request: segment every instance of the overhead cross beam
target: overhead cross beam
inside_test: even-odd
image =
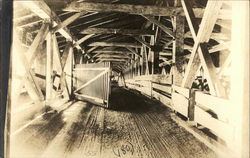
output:
[[[98,12],[120,12],[132,14],[145,15],[164,16],[172,16],[180,13],[183,12],[182,8],[170,7],[164,7],[148,5],[140,5],[120,4],[107,4],[103,3],[85,2],[71,2],[67,7],[62,10],[66,11],[70,11],[79,12],[85,11]]]
[[[96,50],[91,53],[96,53],[109,54],[109,53],[112,54],[131,54],[131,51],[126,51],[112,50]]]
[[[124,43],[118,42],[120,43],[116,42],[94,42],[90,44],[87,46],[91,46],[93,47],[98,46],[102,46],[117,47],[129,47],[138,48],[142,46],[140,44],[132,43]]]
[[[115,34],[132,35],[138,35],[149,36],[154,35],[154,31],[150,30],[145,30],[129,29],[120,29],[104,28],[88,28],[83,30],[79,33],[84,34]]]
[[[103,54],[99,54],[94,57],[103,58],[122,58],[131,59],[131,57],[126,55],[115,55]]]
[[[95,61],[100,62],[106,62],[104,61],[108,62],[107,61],[113,62],[111,61],[125,62],[127,61],[127,59],[123,59],[109,58],[101,58],[103,59],[98,59]]]
[[[63,11],[80,12],[86,12],[84,11],[93,12],[119,12],[131,14],[142,15],[163,16],[173,16],[177,15],[184,16],[183,8],[179,7],[165,7],[149,5],[141,5],[121,4],[110,4],[91,2],[76,1],[69,4],[63,10],[62,8]],[[230,19],[230,13],[228,10],[225,10],[221,11],[218,17],[218,18],[223,19]],[[193,10],[197,18],[199,18],[203,16],[204,10],[203,8],[194,8]]]

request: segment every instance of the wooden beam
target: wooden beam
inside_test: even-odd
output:
[[[103,58],[124,58],[131,59],[131,57],[130,56],[122,55],[111,55],[103,54],[99,54],[94,57]]]
[[[111,61],[112,62],[113,61],[124,62],[128,61],[125,59],[121,59],[107,58],[102,58],[104,59],[99,59],[96,61],[100,62]]]
[[[29,78],[32,83],[33,81],[34,86],[36,90],[37,95],[39,96],[40,100],[42,100],[44,99],[43,95],[41,91],[41,89],[36,81],[34,73],[30,70],[32,65],[34,61],[37,56],[37,54],[36,52],[39,46],[44,42],[45,38],[49,31],[49,25],[48,23],[44,23],[38,33],[28,50],[28,52],[26,52],[30,57],[31,55],[29,62],[25,56],[21,56],[22,58],[23,63],[25,68],[26,73],[25,74],[26,77],[23,79],[25,79]]]
[[[94,42],[90,44],[87,46],[92,46],[93,47],[98,46],[102,46],[117,47],[135,47],[133,48],[141,47],[141,45],[140,44],[132,43],[125,43],[111,42]]]
[[[44,23],[39,31],[31,45],[28,50],[27,54],[32,57],[29,59],[31,60],[27,63],[29,66],[28,70],[29,69],[30,69],[37,55],[36,50],[37,52],[38,47],[44,42],[47,35],[49,31],[49,25],[48,23]]]
[[[220,51],[227,50],[230,48],[230,42],[228,43],[223,43],[216,45],[209,49],[209,53],[212,53]]]
[[[172,31],[167,27],[154,18],[153,16],[143,15],[143,17],[152,23],[156,25],[160,28],[167,34],[174,38],[175,38],[175,36],[173,32],[174,31]]]
[[[172,56],[173,54],[172,60],[173,58],[173,63],[175,63],[173,66],[173,84],[178,86],[182,86],[181,85],[183,79],[182,72],[182,60],[180,60],[180,57],[183,55],[184,51],[184,36],[185,22],[185,18],[181,16],[177,16],[173,18],[174,24],[174,29],[176,36],[175,40],[173,42],[173,50],[172,48],[173,53]]]
[[[35,77],[35,73],[30,69],[30,66],[28,60],[23,52],[19,52],[19,57],[23,65],[26,72],[23,79],[24,84],[27,91],[32,100],[36,102],[37,101],[43,101],[44,99],[44,97],[38,84],[36,81]],[[21,42],[17,39],[14,39],[14,42],[17,42],[17,46],[21,46]]]
[[[126,47],[130,52],[140,57],[143,57],[138,53],[132,48],[128,47]]]
[[[57,25],[52,29],[52,32],[56,32],[61,29],[68,26],[70,24],[76,20],[82,15],[85,13],[83,12],[79,13],[76,13],[65,20]]]
[[[145,36],[149,36],[154,35],[154,31],[150,30],[128,29],[120,29],[104,28],[88,28],[83,30],[79,33],[84,34],[116,34],[131,35],[131,36],[136,35],[143,36],[141,35]]]
[[[51,19],[53,23],[54,26],[62,24],[60,19],[56,14],[55,12],[51,10],[49,6],[42,0],[38,0],[40,1],[18,1],[22,4],[28,8],[33,12],[43,19]],[[76,36],[75,38],[70,32],[67,27],[64,27],[60,29],[57,31],[67,39],[73,41],[73,44],[76,40]],[[79,49],[81,49],[81,47],[79,46],[76,47]]]
[[[229,147],[234,150],[238,155],[234,157],[249,157],[249,96],[249,49],[250,49],[249,45],[250,41],[249,38],[250,34],[249,25],[250,21],[249,16],[249,9],[250,11],[249,5],[250,5],[249,1],[231,1],[233,14],[232,15],[232,51],[229,53],[232,54],[232,60],[230,68],[230,79],[231,83],[230,90],[230,100],[231,104],[230,104],[228,109],[231,113],[231,119],[230,119],[232,123],[235,127],[234,137],[234,141],[228,142],[230,143]]]
[[[72,92],[72,79],[73,61],[74,63],[73,58],[73,48],[71,43],[68,43],[68,49],[64,50],[68,52],[67,59],[66,57],[66,62],[64,68],[64,72],[66,77],[66,81],[68,86],[69,93],[71,96]]]
[[[76,42],[73,47],[77,47],[75,46],[79,45],[90,38],[94,36],[94,34],[91,34],[87,35],[83,37],[77,41]]]
[[[171,51],[163,51],[158,53],[160,54],[158,55],[163,56],[172,56],[173,52]]]
[[[66,92],[66,98],[69,99],[69,91],[66,81],[66,79],[64,71],[63,71],[65,64],[64,59],[62,60],[61,60],[60,54],[57,41],[56,36],[55,34],[52,35],[53,45],[53,51],[55,59],[52,60],[56,63],[57,63],[58,66],[60,71],[59,74],[60,72],[60,82],[62,87],[62,84],[64,88],[65,86]],[[63,61],[64,62],[62,65],[62,61]]]
[[[221,40],[230,40],[230,36],[228,34],[220,33],[212,33],[210,38],[218,41]],[[193,38],[193,37],[190,31],[189,31],[185,33],[185,38]]]
[[[172,44],[174,40],[170,40],[170,41],[164,44],[163,48],[167,48]]]
[[[172,64],[172,60],[167,60],[159,64],[159,67],[162,67],[167,65],[171,65]]]
[[[110,54],[131,54],[131,51],[125,51],[111,50],[97,50],[92,52],[93,53],[97,53]]]
[[[105,24],[113,22],[119,20],[121,17],[118,16],[117,13],[111,13],[105,16],[101,15],[99,18],[93,18],[93,19],[86,22],[85,22],[68,27],[71,29],[76,28],[82,29],[83,28],[91,27],[95,27]],[[124,16],[129,16],[127,15],[126,15]]]
[[[151,45],[141,38],[139,37],[134,37],[136,40],[150,49],[151,49]]]
[[[62,10],[67,11],[82,12],[82,11],[101,12],[121,12],[131,14],[145,15],[164,16],[172,16],[182,12],[182,9],[181,8],[169,7],[164,7],[148,5],[139,5],[119,4],[109,4],[101,3],[83,2],[72,2],[65,8]]]
[[[145,45],[143,45],[142,49],[143,47],[144,60],[145,58],[144,62],[146,63],[145,75],[149,75],[149,67],[148,58],[148,54],[147,49]]]
[[[195,42],[189,61],[182,83],[182,87],[190,88],[195,77],[195,73],[196,73],[199,67],[200,63],[201,63],[206,75],[208,82],[211,94],[219,96],[224,96],[224,93],[222,88],[217,78],[215,68],[212,61],[211,57],[209,54],[206,43],[209,39],[216,21],[217,19],[222,2],[220,1],[208,1],[205,11],[204,16],[200,25],[200,29],[198,31],[198,26],[196,23],[193,11],[192,10],[191,6],[187,0],[181,0],[182,4],[191,32],[195,40]],[[198,49],[198,55],[196,52]]]
[[[52,43],[52,35],[50,31],[47,35],[47,43],[46,48],[47,46],[46,57],[46,98],[45,102],[46,100],[46,105],[50,105],[50,102],[53,96],[52,97],[53,89],[53,82],[52,78],[53,72],[52,73],[53,69],[53,52],[52,48],[53,50]]]

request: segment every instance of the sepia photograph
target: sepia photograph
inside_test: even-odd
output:
[[[1,120],[1,153],[0,158],[249,158],[249,19],[249,0],[243,0],[12,0],[2,0],[12,6],[11,14],[4,14],[5,18],[11,17],[11,28],[7,20],[2,19],[1,25],[7,25],[1,32],[5,34],[7,30],[11,30],[10,47],[9,52],[5,51],[2,41],[6,40],[1,37],[1,75],[5,74],[1,79]]]

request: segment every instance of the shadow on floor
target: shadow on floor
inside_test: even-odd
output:
[[[119,87],[112,87],[112,90],[110,98],[110,106],[112,110],[120,111],[122,112],[141,113],[145,113],[152,112],[159,109],[166,110],[166,107],[163,107],[160,103],[145,96],[136,91],[131,90],[127,90],[123,88]]]

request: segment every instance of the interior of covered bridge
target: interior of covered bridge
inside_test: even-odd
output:
[[[249,157],[248,133],[249,129],[248,79],[249,41],[249,19],[248,15],[249,7],[247,1],[183,0],[41,0],[34,1],[28,0],[14,0],[13,5],[13,31],[10,72],[11,72],[9,100],[7,107],[7,120],[6,149],[5,153],[6,157],[15,158],[39,157],[44,158],[60,157],[75,158],[114,158],[118,157],[139,158],[165,158],[194,157],[198,158],[229,157]]]

